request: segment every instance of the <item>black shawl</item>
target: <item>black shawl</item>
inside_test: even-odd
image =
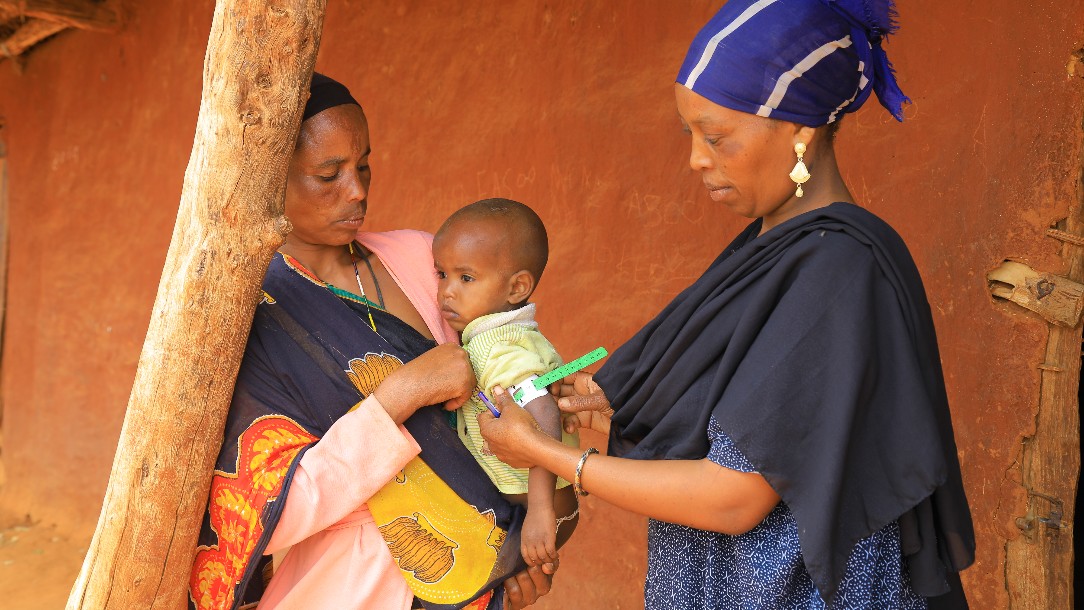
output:
[[[931,313],[918,272],[902,240],[886,223],[855,205],[838,203],[796,217],[759,236],[761,221],[755,221],[729,245],[704,274],[612,356],[595,378],[615,407],[609,453],[633,459],[701,459],[708,453],[707,424],[712,416],[790,508],[796,520],[805,565],[822,596],[830,605],[855,543],[898,518],[904,554],[915,591],[936,603],[949,599],[966,606],[956,573],[974,560],[974,536],[957,457]]]

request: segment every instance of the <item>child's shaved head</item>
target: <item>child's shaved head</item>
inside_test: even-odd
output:
[[[535,212],[529,207],[513,200],[501,198],[491,198],[475,202],[460,209],[450,216],[436,233],[438,237],[459,223],[479,221],[492,224],[505,237],[498,242],[508,260],[515,268],[507,271],[525,270],[532,274],[537,284],[548,262],[548,238],[544,224]]]

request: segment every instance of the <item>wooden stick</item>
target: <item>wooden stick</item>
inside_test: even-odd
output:
[[[121,27],[120,11],[116,0],[108,0],[104,2],[95,2],[91,0],[0,0],[0,15],[18,15],[42,19],[64,25],[84,29],[102,31],[115,31]]]
[[[11,20],[21,16],[19,12],[6,0],[0,0],[0,26]]]
[[[6,57],[16,57],[37,43],[67,28],[67,25],[38,19],[31,19],[25,23],[4,41],[0,41],[0,61]]]
[[[205,62],[201,105],[193,150],[185,176],[180,207],[95,535],[67,605],[67,609],[179,609],[186,603],[189,574],[235,380],[265,270],[290,227],[282,212],[287,168],[294,147],[322,29],[326,0],[217,0]]]

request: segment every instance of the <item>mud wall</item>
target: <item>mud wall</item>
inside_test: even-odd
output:
[[[374,230],[407,227],[435,230],[450,211],[477,198],[507,195],[535,206],[551,230],[551,262],[537,294],[541,325],[566,357],[621,343],[699,273],[745,222],[711,203],[687,163],[688,145],[673,108],[672,80],[690,38],[721,2],[624,3],[618,8],[565,0],[545,4],[521,1],[453,8],[435,1],[366,2],[330,2],[318,69],[345,81],[367,108],[374,150],[369,219]],[[30,54],[18,72],[10,61],[0,62],[0,135],[7,147],[10,202],[8,297],[0,375],[5,482],[0,489],[0,512],[58,523],[89,538],[97,517],[176,209],[198,109],[201,70],[213,2],[128,3],[128,24],[119,35],[66,32]],[[913,101],[904,124],[896,124],[874,103],[846,121],[839,137],[840,157],[855,196],[898,228],[913,250],[933,302],[965,476],[979,535],[979,563],[965,574],[974,608],[1005,607],[1004,541],[1015,536],[1023,498],[1013,470],[1022,437],[1033,424],[1046,326],[1034,319],[991,304],[983,274],[1007,256],[1022,257],[1038,268],[1059,271],[1058,245],[1043,234],[1075,204],[1084,108],[1084,80],[1066,74],[1071,52],[1084,42],[1084,14],[1057,0],[1021,4],[994,0],[980,12],[924,0],[903,7],[904,30],[887,48]],[[634,608],[640,606],[645,559],[645,521],[589,497],[578,535],[566,549],[556,591],[544,608]]]

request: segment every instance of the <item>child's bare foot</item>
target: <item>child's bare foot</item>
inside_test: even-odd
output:
[[[539,509],[532,507],[527,512],[521,534],[521,553],[526,563],[530,566],[540,565],[557,561],[556,538],[556,515],[552,508],[539,507]]]

